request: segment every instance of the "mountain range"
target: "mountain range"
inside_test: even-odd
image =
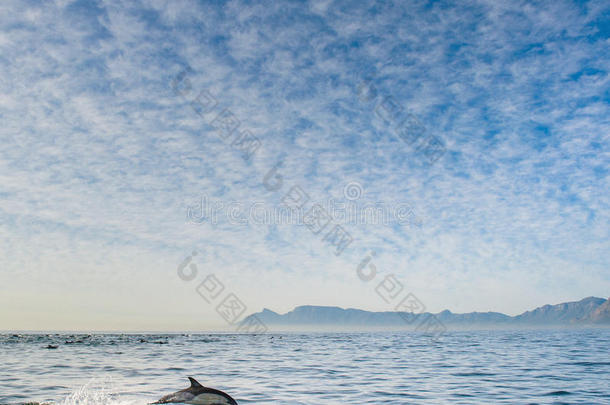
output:
[[[459,314],[446,310],[436,314],[425,312],[418,314],[407,312],[373,312],[350,308],[346,309],[330,306],[299,306],[284,314],[279,314],[268,309],[248,316],[241,323],[245,325],[257,319],[270,328],[297,329],[324,329],[335,328],[340,329],[401,328],[407,328],[417,323],[409,320],[424,319],[433,314],[443,324],[448,327],[461,328],[484,327],[521,327],[592,326],[597,325],[610,326],[610,300],[594,297],[589,297],[575,302],[569,302],[552,305],[545,305],[516,316],[511,316],[496,312],[475,312]]]

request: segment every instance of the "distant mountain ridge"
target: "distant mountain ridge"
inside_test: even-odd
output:
[[[549,326],[565,326],[610,325],[610,300],[594,297],[588,297],[579,301],[569,302],[553,305],[545,305],[516,316],[511,316],[496,312],[475,312],[459,314],[446,310],[434,315],[445,325],[458,327],[483,326],[522,326],[526,327]],[[432,314],[427,312],[418,315],[406,312],[374,312],[351,308],[345,309],[339,307],[306,305],[297,307],[289,312],[282,315],[265,308],[262,312],[249,315],[241,323],[245,325],[257,318],[269,327],[302,328],[314,326],[348,328],[381,328],[406,327],[409,319],[424,318]]]
[[[594,323],[601,324],[605,323],[606,324],[610,324],[610,298],[601,305],[596,308],[589,317],[588,320]]]
[[[527,311],[522,314],[515,317],[514,318],[517,323],[547,323],[558,324],[580,322],[584,322],[591,319],[593,312],[608,300],[594,297],[589,297],[580,301],[563,303],[555,305],[546,305],[537,308],[532,311]]]

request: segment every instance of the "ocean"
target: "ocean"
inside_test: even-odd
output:
[[[546,404],[610,404],[610,329],[588,329],[582,330],[495,331],[448,332],[435,339],[425,334],[412,332],[340,333],[270,333],[262,335],[224,334],[33,334],[7,333],[0,335],[0,404],[50,403],[70,405],[121,405],[150,403],[164,395],[189,386],[186,376],[193,376],[204,385],[226,391],[241,404]]]

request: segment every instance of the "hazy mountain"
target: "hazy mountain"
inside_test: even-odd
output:
[[[588,319],[594,323],[599,324],[610,324],[610,298],[595,309]]]
[[[462,314],[455,314],[448,310],[445,310],[436,315],[442,323],[449,324],[483,324],[506,323],[511,321],[511,317],[502,313],[494,312],[474,312]]]
[[[349,326],[392,326],[404,322],[398,312],[372,312],[356,309],[343,309],[338,307],[322,306],[300,306],[287,313],[282,315],[265,308],[262,312],[255,314],[261,321],[268,325],[302,326],[315,325],[336,326],[334,325]]]
[[[459,314],[446,310],[434,315],[446,326],[464,327],[477,326],[505,327],[520,326],[572,326],[596,324],[610,324],[610,301],[602,298],[589,297],[580,301],[563,303],[555,305],[546,305],[513,317],[497,312],[475,312]],[[431,313],[416,314],[404,312],[373,312],[356,309],[325,306],[313,306],[308,305],[297,307],[291,311],[284,314],[279,314],[268,309],[251,315],[244,320],[244,324],[249,321],[251,317],[256,317],[269,327],[298,328],[306,328],[315,326],[341,328],[400,328],[414,324],[427,317]]]
[[[602,298],[589,297],[577,302],[571,302],[554,305],[545,305],[517,316],[513,318],[517,323],[532,324],[538,324],[542,323],[549,324],[559,324],[580,322],[589,318],[596,309],[603,304],[606,300]]]

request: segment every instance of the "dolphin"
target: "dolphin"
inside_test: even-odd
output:
[[[205,387],[191,377],[187,377],[190,381],[191,385],[190,387],[165,396],[152,404],[178,403],[198,405],[238,405],[236,401],[229,395],[221,391],[211,388]]]

